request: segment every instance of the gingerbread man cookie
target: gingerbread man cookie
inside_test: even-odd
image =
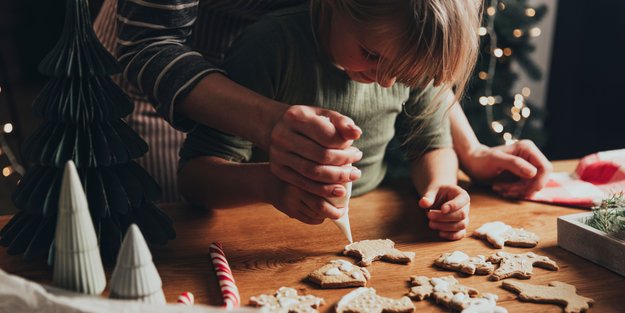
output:
[[[550,270],[558,270],[559,268],[556,262],[544,256],[540,256],[532,252],[529,252],[521,254],[514,254],[501,251],[490,256],[487,260],[500,265],[488,279],[495,281],[511,277],[514,277],[524,279],[529,279],[533,273],[533,267],[536,266]]]
[[[371,276],[368,270],[365,268],[354,265],[347,261],[338,259],[331,261],[325,265],[309,274],[308,279],[317,284],[322,288],[334,288],[357,287],[364,287]]]
[[[586,312],[594,302],[593,299],[577,295],[575,286],[561,282],[556,281],[550,282],[548,286],[530,284],[517,281],[503,281],[502,287],[518,294],[519,299],[526,301],[544,303],[552,303],[564,306],[564,311],[567,313],[573,313]]]
[[[394,248],[395,244],[394,242],[388,239],[379,239],[377,240],[364,240],[347,245],[344,249],[343,254],[346,255],[360,257],[359,265],[364,266],[368,266],[374,261],[381,259],[389,262],[398,263],[410,263],[415,256],[415,253],[411,252],[403,252]]]
[[[484,238],[496,248],[503,248],[505,245],[519,247],[533,247],[537,245],[539,237],[533,233],[522,229],[513,228],[505,223],[498,221],[495,222],[487,223],[483,225],[474,232],[474,236],[480,238]]]
[[[250,298],[250,304],[261,308],[261,311],[265,312],[280,313],[318,313],[316,309],[325,303],[324,299],[310,295],[298,295],[297,290],[287,287],[281,287],[276,291],[274,295],[265,295],[265,294]]]
[[[458,251],[453,251],[455,252],[442,254],[439,258],[434,261],[434,265],[442,268],[456,271],[472,275],[474,274],[481,275],[486,275],[492,273],[494,270],[494,265],[486,260],[485,256],[481,255],[478,255],[474,257],[470,257],[465,253]]]
[[[394,299],[378,296],[374,288],[361,287],[354,290],[341,298],[341,299],[336,306],[336,313],[394,313],[413,312],[415,307],[411,300],[407,297],[403,297],[399,299]]]

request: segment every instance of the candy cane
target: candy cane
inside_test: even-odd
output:
[[[210,245],[209,250],[216,275],[217,275],[222,295],[224,306],[228,309],[238,308],[240,305],[240,297],[238,289],[235,283],[234,277],[225,256],[221,243],[215,242]]]
[[[194,295],[190,292],[184,292],[178,296],[177,303],[183,304],[186,305],[193,305],[194,303]]]

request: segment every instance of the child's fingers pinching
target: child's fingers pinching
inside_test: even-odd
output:
[[[463,189],[458,186],[445,186],[440,188],[440,193],[445,195],[445,198],[449,200],[442,204],[440,208],[441,213],[446,214],[459,210],[470,204],[470,198],[467,192]]]
[[[444,231],[440,231],[439,234],[440,237],[449,240],[459,240],[464,238],[466,234],[466,230],[462,230],[460,231],[450,232]]]

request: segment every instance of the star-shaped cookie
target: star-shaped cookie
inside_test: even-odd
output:
[[[359,265],[364,266],[369,266],[374,261],[381,259],[385,261],[396,263],[410,263],[415,256],[415,253],[411,252],[403,252],[394,248],[395,243],[389,239],[380,239],[376,240],[364,240],[347,245],[344,249],[343,254],[346,255],[360,257]]]

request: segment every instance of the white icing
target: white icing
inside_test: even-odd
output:
[[[335,260],[333,260],[332,263],[335,263],[340,265],[340,267],[339,267],[341,271],[348,272],[352,271],[354,267],[352,264],[347,261],[339,259]]]
[[[277,299],[280,305],[280,307],[284,308],[288,308],[292,306],[296,305],[300,302],[296,299],[287,297],[281,297]]]
[[[358,272],[355,272],[351,273],[352,278],[359,280],[365,279],[364,278],[363,276],[362,273]]]
[[[323,274],[326,276],[337,276],[341,274],[340,270],[337,268],[332,268],[330,269]]]
[[[458,264],[468,260],[469,258],[470,257],[466,254],[462,252],[458,251],[454,251],[451,255],[447,256],[444,260],[444,262],[454,264]]]
[[[351,302],[355,299],[366,293],[372,292],[366,287],[359,287],[341,298],[341,300],[337,303],[336,307],[336,311],[339,312],[343,312],[345,306],[346,307]]]
[[[446,281],[442,279],[438,278],[432,278],[431,281],[434,287],[434,291],[439,292],[450,292],[449,287],[449,283]]]
[[[495,294],[486,293],[482,298],[470,298],[466,296],[456,298],[456,294],[452,300],[452,301],[459,300],[456,303],[466,306],[467,307],[460,312],[462,313],[509,313],[505,308],[497,306],[496,302],[498,298]]]
[[[345,208],[345,213],[340,218],[333,221],[337,227],[341,230],[344,235],[348,240],[350,244],[354,242],[353,241],[350,224],[348,213],[349,213],[349,200],[351,196],[352,187],[352,183],[350,182],[343,184],[347,191],[344,197],[338,197],[326,198],[329,202],[338,208]]]
[[[499,221],[494,222],[486,223],[476,230],[476,234],[477,233],[481,235],[486,235],[490,239],[495,240],[496,244],[500,246],[504,245],[505,241],[502,237],[503,234],[512,229],[512,227],[504,223]]]

